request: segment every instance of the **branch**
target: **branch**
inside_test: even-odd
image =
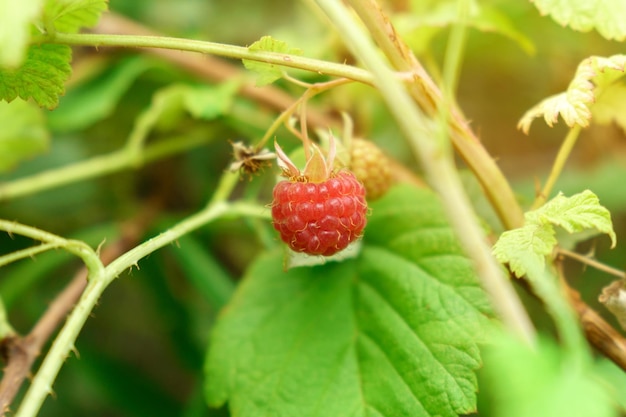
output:
[[[183,53],[178,51],[163,49],[145,49],[146,53],[172,63],[204,79],[215,82],[225,81],[235,78],[240,79],[245,72],[241,67],[230,63],[223,59],[210,55],[202,55]],[[289,108],[295,102],[291,95],[272,85],[260,87],[256,86],[253,81],[244,82],[241,88],[241,94],[259,103],[279,111]],[[160,36],[161,34],[127,18],[114,13],[105,13],[93,32],[100,34],[115,34]],[[309,123],[315,126],[325,128],[338,123],[337,119],[310,108],[307,115]]]
[[[87,282],[87,269],[83,267],[61,293],[56,297],[28,335],[22,337],[15,335],[2,340],[0,344],[6,363],[2,380],[0,382],[0,409],[3,415],[8,411],[10,405],[26,377],[30,374],[33,363],[39,355],[43,347],[71,310],[85,289]],[[105,248],[101,254],[102,263],[108,263],[129,249],[138,238],[138,229],[134,228],[132,232],[123,237],[116,243]]]

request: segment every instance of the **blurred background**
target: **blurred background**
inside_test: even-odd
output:
[[[268,223],[256,220],[223,220],[212,224],[151,255],[109,287],[77,341],[78,358],[70,357],[54,385],[55,396],[46,400],[40,416],[227,416],[227,410],[208,410],[202,397],[202,366],[213,320],[253,258],[263,250],[278,244]],[[203,207],[221,174],[231,162],[231,141],[256,142],[278,114],[276,107],[261,99],[240,95],[226,98],[227,105],[221,113],[200,119],[182,111],[164,112],[149,133],[147,144],[178,137],[196,137],[204,143],[189,151],[150,164],[1,203],[0,216],[104,247],[131,235],[128,249]],[[496,0],[481,2],[486,17],[470,29],[457,97],[474,130],[510,180],[524,205],[531,205],[537,183],[544,181],[567,129],[561,120],[553,129],[537,119],[527,136],[515,127],[525,111],[546,97],[565,90],[581,60],[592,55],[609,56],[622,50],[620,43],[607,41],[595,33],[576,33],[540,15],[531,3]],[[47,151],[1,175],[2,183],[118,150],[126,143],[139,117],[157,104],[153,97],[173,85],[222,86],[171,60],[130,49],[74,48],[74,74],[57,110],[44,113],[51,133]],[[268,34],[302,50],[305,56],[341,62],[354,62],[311,1],[273,0],[135,0],[110,0],[110,10],[161,34],[246,46]],[[571,194],[590,188],[611,212],[618,238],[625,235],[626,189],[620,182],[626,177],[626,139],[618,125],[594,126],[584,130],[555,190]],[[56,295],[79,270],[79,260],[55,250],[0,270],[0,291],[15,329],[25,335]],[[370,88],[349,84],[315,98],[309,107],[323,118],[336,121],[343,110],[352,116],[357,134],[373,140],[395,158],[419,174],[419,169],[377,94]],[[387,0],[383,5],[433,77],[437,79],[454,10],[454,1]],[[596,300],[600,291],[613,278],[568,262],[568,278],[591,306],[612,320]],[[237,194],[269,203],[274,174],[271,170],[240,183]],[[623,249],[608,251],[608,238],[599,238],[578,247],[582,252],[593,251],[602,262],[624,269]],[[304,89],[280,79],[266,96],[299,98]],[[29,239],[0,235],[2,254],[32,245]],[[255,81],[253,75],[240,72],[240,62],[231,61],[222,74],[239,82]],[[304,72],[290,71],[290,75],[308,82],[325,80]],[[127,30],[105,16],[100,30]],[[279,131],[294,147],[298,142],[285,131]],[[480,190],[468,186],[478,201]],[[181,54],[183,62],[193,54]]]

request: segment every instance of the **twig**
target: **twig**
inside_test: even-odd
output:
[[[563,255],[576,260],[587,265],[611,275],[621,278],[626,278],[626,272],[602,263],[594,259],[572,251],[562,248],[558,248],[557,251],[558,254]]]
[[[1,347],[7,364],[4,370],[3,378],[0,382],[0,409],[3,415],[8,411],[10,405],[26,377],[30,374],[31,368],[34,362],[39,355],[44,345],[59,326],[70,311],[86,287],[87,281],[87,269],[83,267],[61,293],[56,297],[28,335],[21,337],[16,335],[1,341]],[[114,244],[104,249],[101,254],[102,263],[110,262],[131,247],[138,237],[135,230],[132,235],[125,236]]]
[[[175,64],[198,76],[211,81],[223,81],[240,77],[245,73],[241,68],[215,56],[191,54],[178,51],[162,49],[146,49],[145,52]],[[270,85],[257,88],[252,81],[243,83],[241,90],[241,94],[260,103],[277,110],[282,111],[290,107],[294,101],[293,97],[279,88]],[[93,32],[103,34],[150,35],[157,36],[161,34],[138,23],[114,13],[108,13],[103,15],[98,25],[94,28]],[[308,116],[309,123],[315,126],[324,128],[338,123],[337,119],[317,110],[309,109]]]

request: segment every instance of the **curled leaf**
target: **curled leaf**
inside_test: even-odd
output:
[[[626,61],[626,55],[615,55],[610,57],[600,57],[596,56],[588,57],[580,63],[574,77],[565,92],[547,98],[526,112],[519,122],[517,127],[527,134],[534,119],[542,116],[550,127],[557,122],[559,114],[570,128],[576,125],[583,127],[588,127],[592,116],[591,109],[602,90],[623,75]]]

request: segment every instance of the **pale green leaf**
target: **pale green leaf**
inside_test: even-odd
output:
[[[411,1],[411,9],[404,12],[396,13],[392,16],[394,25],[398,31],[415,51],[425,51],[437,34],[457,23],[459,19],[456,0],[438,0],[435,2]],[[531,40],[522,32],[517,29],[512,21],[506,15],[496,8],[485,4],[480,4],[473,0],[469,4],[466,25],[482,32],[489,32],[505,36],[519,45],[525,52],[530,54],[534,53],[535,48]]]
[[[599,97],[592,109],[593,119],[596,124],[603,125],[607,125],[613,123],[613,122],[626,131],[626,85],[622,83],[616,83],[605,89],[605,90]]]
[[[626,20],[623,18],[626,14],[626,3],[621,0],[531,0],[543,15],[549,15],[558,23],[578,31],[586,32],[594,29],[605,38],[611,40],[624,40],[626,37]]]
[[[59,107],[49,114],[48,121],[51,130],[67,132],[84,128],[111,115],[114,111],[119,101],[141,74],[147,70],[154,67],[154,63],[141,54],[121,61],[112,66],[108,63],[105,71],[94,74],[93,78],[73,87],[61,98]]]
[[[452,417],[476,410],[476,369],[481,365],[477,341],[484,340],[489,329],[489,307],[468,259],[462,256],[435,196],[431,192],[402,187],[393,190],[375,205],[359,258],[309,267],[293,268],[286,272],[282,269],[282,252],[264,255],[254,263],[221,316],[214,331],[206,365],[206,396],[211,406],[228,403],[232,417],[262,416],[283,417],[437,416]],[[393,248],[405,248],[397,254]]]
[[[64,84],[71,74],[71,48],[65,45],[43,44],[39,45],[31,45],[28,50],[27,58],[23,65],[15,70],[5,69],[0,69],[0,99],[10,102],[18,97],[27,100],[32,98],[38,105],[51,109],[57,106],[59,97],[65,90]]]
[[[238,82],[226,82],[216,86],[195,86],[183,84],[176,84],[165,87],[155,93],[150,106],[139,115],[129,137],[129,146],[139,148],[152,130],[166,131],[178,127],[182,118],[187,112],[195,117],[210,120],[214,119],[227,113],[230,108],[234,96],[238,90]]]
[[[45,121],[40,109],[30,103],[17,99],[10,103],[0,102],[0,137],[0,172],[8,170],[12,168],[23,160],[31,158],[47,150],[49,145],[49,135],[45,125]]]
[[[244,66],[249,70],[256,72],[258,75],[256,86],[268,85],[282,77],[283,71],[281,67],[274,64],[267,63],[244,59],[243,62]],[[248,47],[250,52],[260,51],[273,52],[292,55],[301,55],[302,51],[296,48],[289,47],[285,42],[274,39],[270,36],[265,36]]]
[[[482,374],[484,378],[481,392],[485,392],[487,405],[491,411],[490,415],[497,417],[615,417],[619,415],[615,406],[616,397],[611,398],[609,387],[589,366],[582,366],[549,341],[541,340],[533,348],[507,335],[503,335],[498,341],[486,347],[484,354],[485,362]]]
[[[562,193],[556,196],[540,208],[527,214],[527,221],[531,219],[536,222],[539,221],[544,221],[561,227],[569,233],[575,233],[587,230],[595,230],[602,233],[608,234],[611,239],[613,248],[616,243],[616,238],[611,219],[610,212],[600,204],[597,196],[589,190],[586,190],[581,193],[566,198]]]
[[[95,26],[99,20],[102,13],[107,10],[107,0],[47,0],[44,12],[44,25],[53,24],[55,29],[60,32],[73,33],[78,32],[82,27],[89,28]]]
[[[624,74],[624,66],[626,62],[626,55],[615,55],[607,58],[594,56],[587,58],[580,63],[574,77],[565,92],[547,98],[526,112],[518,123],[518,127],[527,134],[534,119],[542,116],[549,127],[558,122],[559,114],[570,128],[576,125],[583,127],[589,126],[592,114],[591,109],[598,97],[606,87]]]
[[[516,277],[521,277],[527,274],[536,275],[545,268],[545,262],[546,256],[550,255],[557,242],[554,236],[554,231],[551,225],[547,224],[527,224],[520,228],[506,231],[500,236],[493,249],[494,255],[499,262],[504,264],[508,264],[511,271]]]
[[[15,68],[20,66],[25,59],[30,39],[30,28],[31,24],[39,15],[42,5],[43,0],[23,0],[19,1],[11,0],[0,0],[0,68]]]
[[[600,205],[598,196],[587,190],[571,197],[566,197],[560,194],[555,197],[538,209],[525,213],[525,225],[520,228],[507,231],[502,234],[494,246],[493,252],[497,260],[502,263],[508,264],[512,272],[519,277],[526,275],[540,276],[544,270],[546,257],[550,255],[557,243],[554,226],[558,226],[569,233],[579,233],[591,230],[596,232],[608,234],[614,247],[616,239],[609,211],[604,207]]]

